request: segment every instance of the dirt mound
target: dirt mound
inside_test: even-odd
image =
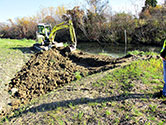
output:
[[[17,73],[14,79],[13,78],[9,84],[9,91],[12,95],[14,98],[19,99],[10,105],[18,107],[20,103],[24,104],[28,101],[35,97],[45,94],[57,88],[58,87],[77,79],[77,75],[86,76],[86,75],[95,73],[114,68],[119,66],[124,62],[129,61],[129,59],[136,59],[132,57],[134,56],[130,56],[122,58],[116,59],[106,56],[92,55],[79,51],[74,52],[70,53],[65,48],[57,50],[58,49],[54,48],[50,49],[50,50],[42,52],[36,54],[27,62],[25,66],[23,66],[22,70]]]
[[[59,86],[70,82],[74,80],[75,80],[75,73],[78,72],[83,72],[80,74],[84,76],[84,74],[89,71],[85,68],[77,65],[73,63],[72,62],[69,58],[62,56],[59,51],[54,48],[48,51],[43,52],[35,54],[26,64],[27,65],[23,66],[22,70],[16,74],[15,78],[11,80],[11,82],[9,85],[9,91],[11,91],[11,92],[15,90],[13,96],[18,98],[21,99],[21,102],[24,103],[34,97],[39,96],[48,92],[49,91],[51,91]]]

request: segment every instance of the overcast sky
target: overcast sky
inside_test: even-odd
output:
[[[64,5],[67,8],[72,8],[72,7],[77,5],[80,6],[85,5],[85,0],[0,0],[0,22],[5,22],[9,19],[13,19],[13,20],[19,17],[25,17],[34,15],[38,12],[43,8],[50,7],[52,6],[55,7]],[[144,1],[146,0],[109,0],[109,5],[111,6],[112,10],[112,12],[121,12],[125,11],[127,12],[131,12],[134,14],[141,10],[141,8],[144,4]],[[158,2],[158,4],[164,3],[164,0],[157,0]]]

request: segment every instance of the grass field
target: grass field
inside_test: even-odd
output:
[[[31,40],[25,40],[27,39],[22,40],[18,40],[4,39],[0,39],[0,100],[1,98],[0,105],[0,109],[9,101],[8,94],[4,89],[6,89],[5,83],[7,85],[14,76],[15,75],[17,71],[19,71],[24,64],[28,61],[30,57],[33,52],[30,48],[35,42],[36,41]]]
[[[25,40],[27,39],[22,40],[18,40],[4,39],[0,39],[0,67],[2,70],[0,71],[1,77],[0,76],[0,81],[6,82],[6,80],[9,81],[5,78],[8,77],[12,77],[15,72],[19,70],[19,69],[29,58],[32,52],[30,48],[35,42],[36,41],[30,40]],[[4,73],[5,71],[5,75]]]
[[[132,63],[119,69],[111,70],[86,77],[71,83],[50,93],[35,99],[26,105],[22,105],[20,109],[13,111],[10,115],[6,116],[2,123],[7,124],[61,124],[59,125],[68,124],[135,124],[143,124],[148,125],[155,124],[162,125],[166,124],[166,98],[159,98],[155,95],[162,89],[163,85],[162,63],[161,59],[156,58],[152,56],[152,58],[148,60],[139,60]],[[0,44],[2,42],[0,51],[2,51],[0,58],[3,70],[8,72],[1,72],[2,76],[1,80],[4,82],[6,74],[9,76],[8,81],[11,77],[16,71],[20,69],[23,64],[27,61],[32,52],[27,47],[31,46],[35,41],[22,40],[24,41],[17,40],[0,40]],[[145,54],[144,55],[143,51],[141,56],[155,55],[151,53]],[[140,52],[136,52],[135,54],[140,54]],[[19,61],[22,60],[22,63]]]

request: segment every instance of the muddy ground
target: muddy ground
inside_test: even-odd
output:
[[[9,84],[8,92],[10,93],[13,100],[9,104],[11,107],[10,111],[11,110],[17,109],[20,105],[21,104],[25,104],[27,103],[34,98],[38,97],[67,84],[82,77],[96,73],[122,66],[127,64],[134,60],[151,58],[152,57],[148,57],[129,55],[128,56],[121,58],[113,58],[108,56],[98,55],[92,55],[84,52],[78,51],[77,51],[70,53],[67,48],[63,48],[59,49],[54,48],[47,51],[46,51],[34,54],[31,58],[14,77]],[[6,113],[6,112],[2,112],[1,115],[7,114]]]

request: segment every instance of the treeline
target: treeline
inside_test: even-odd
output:
[[[3,23],[1,23],[0,26],[0,37],[3,38],[20,39],[24,38],[31,39],[36,39],[37,24],[40,23],[49,23],[53,26],[55,25],[62,20],[62,15],[66,13],[66,10],[63,5],[62,7],[53,8],[55,7],[43,8],[36,16],[28,17],[18,18],[14,21],[10,19],[8,19],[9,24]]]
[[[62,21],[63,21],[63,15],[66,14],[71,17],[75,28],[78,41],[95,41],[101,44],[108,43],[124,43],[124,32],[126,29],[127,35],[127,39],[128,43],[140,44],[145,44],[162,45],[166,35],[166,15],[165,17],[166,9],[166,5],[158,5],[152,2],[152,6],[146,2],[144,7],[140,13],[138,18],[133,15],[128,13],[117,13],[113,15],[108,10],[108,0],[87,0],[88,5],[90,6],[89,9],[81,9],[77,6],[70,10],[65,9],[63,6],[56,8],[52,7],[43,9],[36,16],[32,17],[19,18],[14,22],[11,20],[9,20],[10,24],[0,24],[0,38],[9,38],[20,39],[24,38],[31,39],[35,39],[36,37],[37,24],[40,22],[49,23],[53,26]],[[63,35],[67,33],[63,33],[57,34],[61,37],[56,36],[60,41]]]

